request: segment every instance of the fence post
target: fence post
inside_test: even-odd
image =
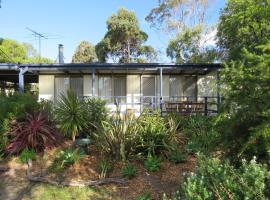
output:
[[[152,96],[151,98],[151,104],[153,111],[154,109],[154,101]]]
[[[160,104],[161,116],[162,114],[162,106],[163,102],[162,101],[162,97],[160,97]]]
[[[206,97],[204,97],[204,104],[205,102],[204,109],[204,115],[207,116],[208,112],[208,98]]]

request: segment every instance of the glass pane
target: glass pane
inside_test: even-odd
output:
[[[55,97],[56,101],[58,97],[59,98],[61,94],[62,94],[66,95],[67,91],[69,88],[69,84],[70,80],[69,77],[55,77]]]
[[[126,77],[122,76],[123,77],[114,77],[114,91],[115,101],[119,103],[123,103],[126,102]]]
[[[107,100],[111,102],[112,92],[112,82],[111,77],[107,77],[103,76],[105,77],[99,77],[99,96],[106,99]]]
[[[70,88],[79,98],[83,98],[83,78],[81,77],[71,77],[70,80]]]
[[[196,101],[197,91],[197,78],[192,76],[188,77],[185,77],[183,87],[183,92],[184,96],[187,96],[187,99],[191,101]]]
[[[173,76],[175,77],[170,77],[170,97],[174,99],[175,97],[175,100],[179,98],[181,96],[182,96],[183,89],[182,86],[181,77],[179,76]]]

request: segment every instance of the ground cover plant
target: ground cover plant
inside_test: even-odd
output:
[[[242,160],[242,165],[238,168],[233,167],[228,161],[222,161],[216,158],[208,158],[204,156],[199,156],[199,165],[197,171],[187,176],[185,181],[182,186],[182,190],[177,195],[176,199],[221,199],[269,199],[268,193],[269,187],[268,182],[270,177],[266,166],[263,165],[256,162],[256,157],[249,161]]]
[[[27,163],[29,159],[34,160],[36,159],[36,152],[32,149],[28,150],[30,149],[25,149],[21,152],[20,157],[20,161],[23,163]]]
[[[99,170],[98,168],[100,174],[99,177],[99,178],[103,179],[101,178],[106,178],[108,174],[108,173],[112,171],[113,167],[112,161],[106,158],[104,158],[99,162],[98,166]]]
[[[122,172],[123,177],[129,178],[130,179],[136,176],[137,176],[138,170],[137,171],[136,166],[130,163],[128,163],[123,167]]]
[[[50,171],[55,173],[62,172],[68,167],[79,161],[81,159],[82,159],[85,154],[85,153],[78,148],[74,149],[75,148],[67,148],[62,150],[61,150],[59,154],[55,159],[50,167]]]
[[[152,172],[156,172],[160,170],[161,164],[161,158],[156,156],[154,156],[150,154],[149,154],[146,160],[145,161],[145,167],[148,171]]]

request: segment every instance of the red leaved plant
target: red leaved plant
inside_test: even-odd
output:
[[[42,152],[45,148],[49,148],[60,144],[61,136],[54,125],[50,123],[47,116],[41,112],[31,114],[27,114],[25,121],[19,122],[14,122],[11,126],[9,131],[9,135],[15,137],[11,141],[7,147],[7,152],[11,154],[17,154],[27,148],[29,149],[33,149],[37,152]]]

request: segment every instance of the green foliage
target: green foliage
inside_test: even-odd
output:
[[[233,199],[237,200],[244,199],[268,199],[265,193],[270,188],[266,184],[267,178],[269,181],[269,173],[267,170],[266,166],[256,163],[255,159],[251,160],[250,162],[242,161],[242,165],[239,169],[233,168],[228,162],[222,163],[219,159],[213,158],[209,159],[203,156],[199,156],[199,166],[197,170],[196,174],[192,173],[188,175],[182,187],[182,192],[178,193],[178,195],[175,199],[191,199],[201,200],[206,199]]]
[[[188,151],[193,152],[200,152],[209,154],[210,153],[216,148],[217,142],[219,138],[219,134],[220,133],[215,130],[215,118],[211,117],[208,117],[200,115],[196,115],[194,116],[190,116],[188,119],[186,126],[183,130],[183,131],[188,138],[189,141],[187,147],[188,147]]]
[[[77,47],[75,52],[72,58],[72,63],[89,63],[94,62],[97,58],[97,56],[95,52],[95,48],[90,42],[86,41],[81,41],[81,42],[78,47]]]
[[[94,136],[95,138],[95,145],[99,147],[102,151],[109,154],[115,158],[115,159],[125,161],[127,158],[131,153],[133,149],[136,145],[136,140],[139,128],[136,122],[136,121],[137,120],[132,117],[131,118],[126,116],[122,118],[120,112],[116,112],[115,116],[111,117],[109,121],[104,121],[102,122],[102,126],[97,130]]]
[[[203,30],[201,26],[192,29],[188,28],[179,33],[175,38],[169,41],[169,44],[167,50],[167,56],[174,60],[178,63],[210,63],[214,62],[217,58],[217,54],[216,50],[212,47],[201,47],[201,42],[203,38]]]
[[[269,0],[229,0],[225,8],[221,11],[220,22],[218,26],[218,45],[223,51],[224,58],[228,60],[241,60],[245,57],[242,53],[242,49],[246,49],[251,52],[256,54],[259,52],[256,45],[265,44],[269,40],[270,30],[270,5]]]
[[[25,43],[20,43],[14,40],[6,39],[2,39],[4,40],[0,40],[0,49],[5,52],[6,55],[7,53],[7,56],[1,56],[0,59],[0,63],[47,63],[52,63],[54,62],[47,58],[39,58],[37,54],[36,55],[36,50],[34,49],[32,45]]]
[[[61,172],[66,168],[72,165],[77,162],[81,159],[82,159],[85,154],[84,153],[81,149],[77,148],[76,149],[72,148],[69,148],[62,150],[59,155],[54,161],[50,167],[50,171],[54,172],[56,173]]]
[[[170,161],[176,164],[186,162],[187,158],[187,154],[182,150],[181,149],[176,147],[175,149],[170,151],[168,157]]]
[[[10,123],[15,119],[19,121],[23,120],[26,116],[27,111],[28,112],[32,112],[38,108],[37,98],[31,94],[27,93],[23,94],[16,93],[8,95],[2,94],[0,94],[0,154],[4,155],[3,154],[5,150],[8,143],[8,139],[7,134],[6,134],[10,127]]]
[[[34,149],[29,149],[31,150],[27,149],[24,149],[20,155],[20,161],[23,163],[27,163],[29,159],[34,160],[36,159],[36,153]]]
[[[220,140],[226,153],[232,160],[237,161],[241,158],[251,159],[255,154],[259,160],[269,160],[270,156],[270,130],[269,126],[270,116],[270,87],[270,72],[269,68],[270,62],[270,58],[269,54],[270,48],[270,44],[259,47],[258,49],[262,52],[257,55],[246,51],[243,55],[245,62],[233,62],[229,63],[223,72],[223,80],[226,85],[224,89],[224,97],[223,113],[219,117],[217,123],[220,134],[222,138]]]
[[[137,196],[136,200],[152,200],[151,193],[145,193],[141,194],[138,198]]]
[[[108,30],[103,40],[96,45],[96,51],[98,58],[100,62],[105,62],[110,58],[114,60],[114,62],[126,63],[130,63],[132,62],[141,56],[145,58],[151,58],[151,55],[155,53],[152,47],[141,45],[148,39],[148,35],[140,29],[138,20],[136,16],[135,12],[129,11],[127,9],[121,8],[118,12],[110,17],[107,22],[107,28]]]
[[[140,128],[138,138],[138,142],[137,151],[145,155],[151,154],[156,155],[157,155],[163,152],[161,151],[168,150],[166,149],[171,147],[170,146],[176,142],[176,138],[175,137],[176,135],[177,125],[171,120],[167,122],[166,121],[161,115],[160,112],[155,112],[153,113],[146,110],[140,117],[138,120],[138,124]]]
[[[9,119],[16,118],[17,120],[21,120],[25,118],[26,114],[26,113],[30,113],[38,109],[38,105],[36,96],[32,96],[34,95],[27,93],[23,94],[16,93],[8,95],[2,94],[0,94],[0,130],[4,128],[1,125],[5,119]]]
[[[55,120],[57,121],[62,132],[69,137],[72,137],[73,141],[75,141],[75,137],[87,126],[87,110],[85,109],[85,105],[83,100],[81,100],[77,97],[73,91],[69,90],[68,89],[67,94],[68,95],[61,94],[61,97],[56,104],[55,111]]]
[[[39,110],[47,116],[48,116],[48,120],[51,122],[55,121],[54,120],[54,117],[53,102],[49,100],[43,99],[42,99],[38,102],[39,106]]]
[[[146,169],[151,172],[156,172],[160,170],[161,163],[161,159],[159,157],[155,156],[153,156],[149,154],[144,164]]]
[[[159,112],[151,113],[146,111],[138,118],[131,117],[126,115],[122,118],[120,112],[118,112],[108,121],[103,121],[102,126],[97,129],[94,135],[95,140],[94,144],[100,149],[104,152],[109,154],[113,156],[114,158],[123,160],[124,161],[128,159],[131,155],[147,156],[149,153],[153,155],[159,155],[168,151],[172,149],[172,145],[176,144],[177,125],[172,119],[166,120],[162,117]]]
[[[103,159],[99,162],[98,167],[100,173],[99,177],[100,179],[105,178],[106,178],[108,174],[113,168],[113,166],[110,160],[107,159]]]
[[[102,121],[106,121],[108,117],[108,109],[106,106],[107,101],[100,98],[89,98],[85,100],[85,102],[87,113],[87,118],[90,123],[88,127],[92,131],[97,129],[97,128],[101,126],[102,122]]]
[[[134,167],[136,166],[130,163],[128,163],[122,170],[122,175],[125,177],[130,179],[136,176],[137,176],[138,171],[136,167]]]
[[[178,0],[158,0],[158,6],[152,9],[146,19],[151,25],[157,28],[161,28],[166,31],[180,32],[187,27],[195,27],[204,23],[205,19],[209,17],[210,13],[212,13],[207,10],[213,5],[213,0],[190,0],[186,1]]]

